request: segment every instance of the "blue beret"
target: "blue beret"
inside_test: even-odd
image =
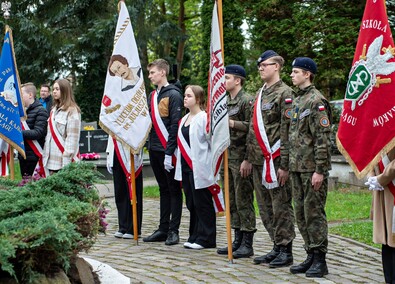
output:
[[[309,71],[314,74],[318,73],[317,72],[317,66],[316,64],[311,58],[307,57],[299,57],[293,60],[292,67],[295,68],[299,68],[304,70]]]
[[[236,75],[240,77],[246,78],[246,72],[244,68],[242,66],[233,64],[234,65],[229,65],[225,67],[225,74],[229,74]]]
[[[263,53],[262,54],[258,59],[257,61],[257,65],[258,65],[262,62],[270,58],[275,56],[279,56],[275,51],[271,50],[268,50]]]

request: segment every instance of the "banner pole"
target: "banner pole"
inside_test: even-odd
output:
[[[14,149],[10,144],[10,160],[9,164],[10,176],[11,180],[15,180],[15,170],[14,153]]]
[[[137,245],[138,245],[138,231],[137,210],[136,191],[135,171],[135,165],[134,156],[132,152],[130,152],[131,170],[131,178],[130,178],[132,193],[132,198],[131,202],[132,208],[133,227],[133,231],[134,239],[135,240]]]

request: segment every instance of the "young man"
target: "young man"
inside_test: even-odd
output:
[[[292,106],[291,123],[289,134],[289,166],[297,225],[304,241],[307,254],[307,259],[303,262],[290,268],[291,273],[306,273],[306,277],[323,277],[328,271],[325,258],[328,244],[328,229],[325,211],[325,206],[328,188],[328,172],[331,168],[330,155],[330,107],[328,102],[318,90],[312,85],[317,69],[316,63],[309,57],[300,57],[293,60],[291,78],[293,83],[299,90]]]
[[[249,122],[251,114],[250,107],[251,98],[242,92],[243,85],[245,81],[246,75],[245,69],[239,65],[230,65],[225,67],[225,75],[226,89],[228,93],[227,103],[228,109],[230,133],[230,145],[228,149],[229,155],[229,162],[228,166],[229,174],[229,197],[230,203],[231,225],[234,230],[234,240],[232,244],[233,258],[243,258],[248,257],[254,254],[253,247],[253,236],[256,230],[256,219],[255,215],[253,186],[249,177],[241,177],[240,172],[240,166],[244,158],[246,147],[246,139],[249,127]],[[217,249],[217,254],[228,254],[228,247]]]
[[[38,162],[39,158],[36,153],[39,149],[32,143],[36,140],[41,148],[41,152],[44,145],[47,132],[47,126],[48,114],[41,104],[36,98],[36,88],[33,83],[26,83],[21,86],[23,103],[26,110],[27,118],[26,122],[29,129],[24,129],[22,133],[24,140],[26,160],[19,154],[18,155],[20,166],[21,176],[32,176]]]
[[[49,114],[51,110],[52,106],[53,99],[50,93],[50,86],[47,84],[42,84],[40,90],[40,98],[39,100],[40,102],[47,111],[48,113]]]
[[[156,88],[150,95],[148,99],[149,110],[153,123],[153,127],[149,135],[149,142],[148,147],[150,158],[150,163],[159,186],[160,194],[160,219],[159,228],[150,236],[143,238],[143,242],[153,242],[166,241],[165,245],[173,245],[179,243],[179,229],[182,211],[182,193],[180,183],[174,179],[175,170],[174,169],[175,164],[173,159],[177,145],[177,139],[178,123],[182,116],[183,99],[180,88],[174,85],[169,84],[167,78],[170,69],[168,62],[162,59],[157,59],[148,65],[148,77]]]
[[[280,73],[285,60],[273,50],[266,50],[257,61],[259,73],[265,85],[258,91],[254,106],[247,141],[247,150],[245,158],[241,166],[241,176],[246,176],[253,172],[253,182],[260,214],[263,223],[274,245],[272,250],[266,255],[254,258],[254,264],[268,263],[273,268],[286,266],[293,263],[292,242],[295,236],[294,227],[294,218],[290,186],[288,180],[288,161],[287,152],[288,131],[290,120],[289,115],[294,94],[293,90],[280,79]]]

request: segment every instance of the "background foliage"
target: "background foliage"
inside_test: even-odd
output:
[[[248,77],[246,89],[253,94],[261,83],[256,70],[256,60],[265,49],[274,49],[287,60],[282,77],[288,84],[292,60],[298,56],[309,56],[317,60],[319,72],[315,82],[318,88],[330,99],[343,98],[348,74],[350,69],[366,0],[290,0],[237,0],[223,2],[225,64],[240,64],[246,67]],[[38,85],[47,82],[52,83],[57,77],[67,77],[73,80],[77,100],[82,109],[83,119],[89,121],[98,120],[105,79],[106,69],[112,49],[112,43],[117,17],[117,0],[65,0],[60,2],[53,0],[16,0],[12,2],[11,18],[7,22],[13,30],[16,56],[22,82],[31,81]],[[143,71],[149,62],[159,57],[167,59],[172,65],[177,66],[169,79],[179,78],[184,86],[191,83],[206,86],[209,57],[209,49],[213,0],[126,0],[135,34]],[[395,19],[395,0],[386,1],[388,14],[392,25]],[[0,22],[0,26],[4,28],[4,18]],[[147,91],[151,88],[146,79]]]

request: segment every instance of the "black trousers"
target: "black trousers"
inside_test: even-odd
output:
[[[38,160],[34,161],[35,160],[26,160],[22,158],[23,159],[19,159],[20,170],[22,178],[24,176],[32,176],[34,172],[34,170],[37,164]]]
[[[133,213],[129,191],[128,181],[115,152],[114,151],[113,168],[113,175],[114,187],[115,201],[118,212],[118,220],[119,232],[124,233],[133,234]],[[142,171],[136,179],[136,195],[137,211],[138,231],[138,235],[141,235],[142,218],[143,210],[143,174]]]
[[[216,247],[216,215],[211,193],[208,188],[195,189],[193,176],[193,172],[182,172],[182,182],[186,199],[186,203],[187,207],[190,212],[190,222],[188,243],[196,243],[206,248]]]
[[[387,245],[382,245],[382,262],[385,280],[385,282],[391,284],[395,284],[395,248]]]
[[[163,152],[149,150],[150,164],[153,171],[156,179],[159,186],[160,196],[160,217],[159,230],[166,233],[170,230],[179,233],[179,228],[181,220],[182,210],[182,194],[180,182],[174,179],[175,169],[174,169],[169,172],[166,171],[164,167],[164,161],[165,153]]]

